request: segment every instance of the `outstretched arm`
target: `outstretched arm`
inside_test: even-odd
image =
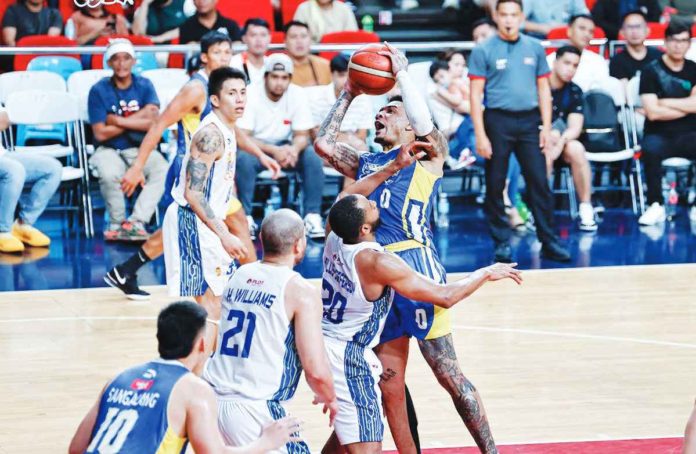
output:
[[[96,401],[82,420],[78,428],[71,441],[69,448],[69,454],[81,454],[86,451],[91,441],[91,437],[98,414],[99,405],[104,389],[106,389],[106,384]]]
[[[331,109],[328,115],[322,123],[314,145],[315,150],[318,155],[329,163],[332,167],[345,176],[354,179],[357,173],[360,153],[354,148],[349,145],[337,141],[341,123],[352,101],[357,95],[348,82]]]

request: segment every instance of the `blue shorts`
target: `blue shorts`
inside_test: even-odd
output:
[[[429,303],[414,301],[406,298],[396,293],[380,339],[381,344],[405,336],[409,337],[414,336],[419,339],[432,339],[441,337],[451,333],[451,322],[448,310]],[[446,273],[444,268],[441,264],[436,250],[428,247],[419,247],[395,252],[400,257],[415,271],[440,283],[446,283]]]

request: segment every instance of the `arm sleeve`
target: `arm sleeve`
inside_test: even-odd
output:
[[[59,10],[52,8],[49,9],[50,13],[49,28],[54,28],[52,27],[58,28],[62,30],[63,28],[63,19],[61,14]]]
[[[99,90],[96,85],[90,89],[88,97],[88,111],[90,124],[105,123],[107,114],[107,109],[103,99],[102,94]]]
[[[659,88],[656,74],[652,68],[645,68],[641,74],[639,88],[639,95],[648,94],[654,94],[658,95]]]
[[[149,79],[143,77],[142,79],[143,83],[142,88],[142,93],[143,106],[150,104],[160,107],[160,102],[153,84]]]
[[[474,79],[478,78],[483,79],[487,78],[487,66],[486,61],[485,54],[484,50],[480,47],[475,47],[472,52],[469,59],[469,78]]]
[[[17,24],[16,5],[11,5],[6,11],[3,18],[2,23],[2,27],[12,27],[17,28]]]
[[[550,74],[550,70],[546,55],[543,48],[540,44],[536,46],[537,60],[537,78],[546,77]]]

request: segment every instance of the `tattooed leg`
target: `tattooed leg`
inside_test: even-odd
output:
[[[375,351],[383,367],[383,373],[379,384],[382,392],[383,404],[392,437],[400,454],[413,454],[417,452],[408,422],[405,394],[405,372],[409,348],[409,338],[402,337],[378,346]]]
[[[454,348],[451,333],[445,336],[435,339],[419,341],[419,346],[425,359],[433,371],[438,381],[450,394],[454,403],[455,407],[482,453],[497,453],[497,451],[480,396],[474,386],[463,374],[459,366]]]

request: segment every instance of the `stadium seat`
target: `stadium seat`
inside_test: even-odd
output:
[[[61,206],[52,206],[48,208],[63,211],[69,210],[77,213],[81,212],[86,237],[91,237],[92,227],[92,218],[91,205],[88,201],[88,176],[86,170],[86,159],[81,134],[79,133],[80,125],[78,102],[74,96],[66,92],[33,89],[14,92],[9,95],[6,104],[8,115],[12,124],[18,125],[35,126],[46,124],[61,124],[65,128],[66,146],[71,151],[65,158],[61,187]],[[42,153],[45,147],[16,147],[10,152],[21,153],[33,152]]]
[[[587,6],[587,8],[591,11],[597,1],[598,0],[585,0],[585,2]]]
[[[178,92],[188,81],[189,77],[184,69],[163,68],[158,69],[143,71],[141,75],[149,79],[153,84],[160,102],[160,111],[164,111],[165,108]]]
[[[270,24],[274,24],[273,9],[270,0],[227,0],[223,1],[219,1],[217,7],[219,13],[223,16],[233,20],[242,28],[247,19],[254,18],[261,18],[265,20]]]
[[[88,106],[88,98],[89,92],[93,85],[103,78],[112,76],[112,71],[108,69],[101,69],[99,70],[86,70],[72,74],[67,81],[67,86],[68,92],[75,96],[78,101],[78,108],[81,122],[89,123]]]
[[[361,30],[355,31],[347,31],[328,33],[322,36],[320,43],[325,44],[337,44],[370,43],[376,43],[380,42],[379,35],[373,32],[368,32]],[[321,52],[319,56],[328,60],[330,60],[339,53],[337,52]]]
[[[77,9],[74,0],[58,0],[58,8],[61,14],[64,25],[67,21]]]
[[[285,24],[294,19],[293,18],[298,6],[306,0],[281,0],[281,11],[282,23]]]
[[[561,26],[553,29],[549,32],[547,36],[547,40],[568,40],[568,26]],[[600,27],[596,26],[594,32],[593,39],[602,39],[606,38],[606,34]],[[547,54],[550,54],[556,51],[557,47],[548,47],[546,50]],[[590,46],[589,49],[595,52],[599,53],[599,48],[596,46]]]
[[[185,62],[186,58],[186,54],[182,53],[169,53],[167,65],[168,68],[186,68]],[[180,38],[175,38],[177,39],[172,40],[171,44],[180,44]]]
[[[8,0],[4,1],[0,1],[0,22],[1,24],[4,17],[5,12],[9,6],[13,4],[15,2],[12,0]],[[2,33],[0,33],[0,45],[5,43],[2,36]]]
[[[68,47],[76,46],[77,42],[62,36],[36,35],[24,37],[17,41],[17,47],[53,46]],[[22,71],[26,70],[31,60],[39,56],[36,54],[22,54],[14,56],[14,71]],[[54,55],[71,57],[80,60],[80,54],[41,54],[41,56]]]
[[[148,36],[132,35],[117,35],[103,36],[97,39],[94,44],[97,46],[106,46],[112,38],[113,39],[124,38],[130,40],[132,44],[136,46],[141,45],[153,45],[152,41]],[[132,71],[137,74],[145,70],[157,68],[156,58],[153,52],[136,52],[136,56],[137,62]],[[103,54],[93,54],[92,59],[91,69],[103,69],[108,66],[105,63]]]
[[[271,34],[271,44],[283,44],[285,40],[285,32],[281,31],[272,31]]]
[[[27,70],[30,71],[48,71],[58,74],[67,81],[70,75],[83,69],[80,61],[72,57],[50,56],[45,57],[35,57],[29,64]]]

